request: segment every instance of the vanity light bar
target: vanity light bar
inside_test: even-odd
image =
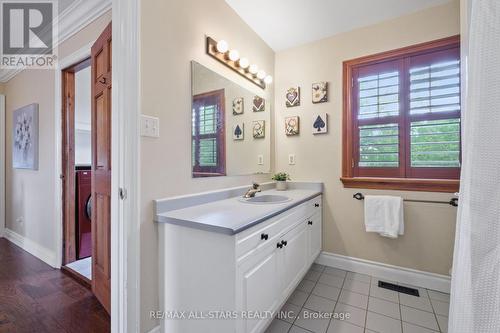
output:
[[[217,41],[210,37],[206,37],[206,50],[207,54],[224,64],[261,88],[265,89],[267,84],[271,84],[273,80],[272,75],[267,75],[265,71],[261,69],[259,69],[257,65],[251,64],[247,58],[241,57],[238,51],[234,49],[230,49],[227,42],[223,40]]]

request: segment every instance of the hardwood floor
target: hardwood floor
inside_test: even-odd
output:
[[[91,333],[110,332],[110,317],[90,291],[60,270],[51,267],[25,251],[3,238],[0,238],[0,333],[31,332],[42,333],[47,332],[80,332]]]

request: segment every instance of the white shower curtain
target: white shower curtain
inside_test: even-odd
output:
[[[471,14],[468,44],[469,54],[467,68],[468,74],[466,108],[463,117],[463,142],[462,171],[452,277],[452,285],[449,324],[449,333],[500,333],[500,0],[471,0]]]

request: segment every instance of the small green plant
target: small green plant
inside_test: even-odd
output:
[[[290,175],[288,173],[284,172],[278,172],[280,173],[276,173],[272,178],[272,180],[279,181],[284,181],[291,180]]]

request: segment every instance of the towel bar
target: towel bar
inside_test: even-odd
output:
[[[457,207],[458,205],[458,198],[453,198],[449,200],[451,201],[439,201],[425,200],[421,200],[405,199],[402,201],[409,202],[430,203],[443,204],[448,204],[452,206]],[[359,200],[364,200],[364,196],[363,194],[358,192],[353,195],[353,198]]]

